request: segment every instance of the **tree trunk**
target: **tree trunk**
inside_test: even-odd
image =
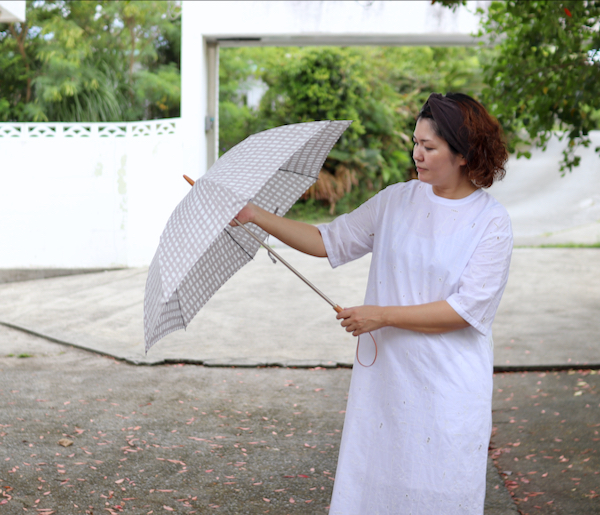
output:
[[[30,76],[30,69],[29,60],[26,53],[25,46],[25,39],[28,31],[28,27],[26,23],[21,25],[21,32],[18,34],[15,28],[15,23],[10,23],[9,28],[12,35],[16,41],[21,55],[23,59],[27,73],[27,77],[26,96],[25,101],[28,102],[31,100],[31,92],[32,94],[31,86],[32,80]]]

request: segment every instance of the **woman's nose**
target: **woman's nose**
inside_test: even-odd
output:
[[[413,149],[413,159],[416,161],[422,161],[422,153],[418,148],[416,145]]]

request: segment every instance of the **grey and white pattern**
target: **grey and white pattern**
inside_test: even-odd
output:
[[[232,275],[254,257],[260,245],[240,228],[228,226],[230,221],[250,201],[282,217],[297,200],[317,179],[323,164],[332,147],[352,121],[320,121],[283,126],[252,135],[226,153],[197,182],[172,213],[161,236],[159,246],[150,266],[146,285],[144,309],[145,348],[147,352],[152,345],[171,332],[185,328],[201,308]],[[249,227],[263,242],[267,234],[255,225],[249,223]]]

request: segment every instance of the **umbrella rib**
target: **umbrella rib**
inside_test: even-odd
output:
[[[183,311],[181,307],[181,301],[179,296],[178,287],[175,291],[177,294],[177,298],[180,316],[181,316],[182,323],[184,327],[184,330],[187,329],[187,325],[183,316]]]
[[[250,260],[253,260],[253,256],[233,237],[227,229],[225,229],[225,233],[241,248],[243,252],[245,252],[248,256]]]
[[[282,168],[279,168],[278,171],[286,172],[295,174],[308,177],[312,179],[317,180],[317,177],[316,177],[312,175],[299,172],[291,170],[287,170]]]

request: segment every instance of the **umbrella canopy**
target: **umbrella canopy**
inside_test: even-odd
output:
[[[229,223],[249,201],[270,212],[283,216],[303,193],[314,183],[329,152],[351,121],[320,121],[283,126],[252,135],[226,153],[201,177],[172,213],[162,234],[158,248],[150,266],[145,290],[144,313],[145,347],[147,352],[152,345],[171,332],[185,328],[201,308],[224,283],[256,254],[261,244],[239,227],[230,227]],[[268,234],[253,224],[247,224],[259,241],[264,241]]]

